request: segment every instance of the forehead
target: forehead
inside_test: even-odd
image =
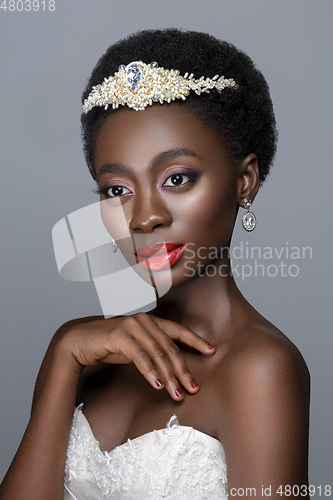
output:
[[[96,172],[106,162],[114,161],[136,165],[145,164],[161,153],[173,149],[187,149],[193,151],[199,158],[208,159],[218,158],[226,160],[225,149],[221,139],[201,121],[195,112],[177,105],[156,104],[141,111],[125,108],[119,110],[108,117],[98,133],[95,144],[94,157]]]

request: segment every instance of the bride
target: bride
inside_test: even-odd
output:
[[[286,496],[307,498],[309,376],[306,364],[294,344],[248,303],[236,286],[231,271],[229,248],[238,209],[245,209],[242,224],[247,231],[253,231],[257,222],[251,206],[268,173],[276,150],[276,125],[267,83],[250,58],[230,44],[203,33],[168,29],[139,32],[110,47],[95,66],[83,95],[82,134],[86,160],[100,196],[102,218],[112,237],[114,250],[118,248],[143,279],[155,287],[158,296],[155,310],[110,318],[88,317],[73,320],[61,326],[54,336],[47,351],[36,382],[31,417],[17,453],[0,488],[1,500],[120,499],[216,499],[247,496],[279,498]]]

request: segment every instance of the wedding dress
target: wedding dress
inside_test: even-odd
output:
[[[227,470],[224,450],[220,441],[191,427],[179,425],[176,415],[171,417],[165,428],[153,431],[131,440],[115,448],[110,452],[102,452],[87,420],[82,411],[82,404],[75,411],[69,442],[65,471],[64,500],[104,500],[109,499],[120,500],[227,500]]]

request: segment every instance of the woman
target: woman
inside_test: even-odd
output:
[[[233,279],[228,251],[239,206],[249,209],[269,171],[276,148],[275,118],[266,82],[249,57],[231,45],[205,34],[171,29],[141,32],[110,47],[95,67],[83,95],[82,132],[86,159],[100,195],[103,221],[130,264],[160,292],[155,311],[108,319],[93,317],[77,319],[63,325],[51,341],[36,382],[31,418],[16,456],[1,486],[1,499],[122,498],[168,498],[195,499],[249,496],[279,498],[283,496],[307,496],[307,472],[309,376],[303,357],[287,337],[261,315],[242,296]],[[255,217],[249,210],[242,224],[248,231],[255,228]],[[126,228],[114,221],[116,212],[124,219]]]

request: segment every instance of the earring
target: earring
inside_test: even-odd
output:
[[[118,248],[118,246],[115,240],[114,239],[113,237],[111,243],[111,244],[113,252],[116,253],[116,252]]]
[[[250,208],[252,204],[252,200],[248,197],[246,197],[242,199],[241,204],[242,208],[247,209],[247,212],[243,215],[242,220],[242,224],[245,230],[248,231],[252,231],[256,226],[256,219],[255,215],[251,212],[249,210],[249,206]]]

